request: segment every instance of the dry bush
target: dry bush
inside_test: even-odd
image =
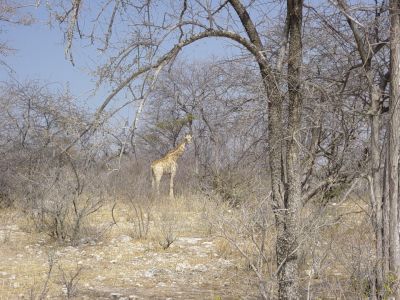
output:
[[[29,299],[34,300],[41,300],[49,298],[49,285],[53,282],[60,286],[62,293],[57,296],[57,297],[65,299],[70,299],[74,298],[78,296],[78,292],[79,282],[81,278],[82,273],[84,269],[82,266],[78,265],[71,270],[67,271],[62,265],[59,261],[57,261],[53,252],[48,254],[48,264],[46,274],[43,281],[38,284],[37,283],[28,291]],[[54,269],[57,267],[57,270]]]
[[[71,271],[66,271],[60,264],[58,267],[60,273],[58,282],[62,287],[63,294],[61,295],[67,299],[75,298],[78,294],[78,285],[83,268],[82,266],[77,265],[75,269]]]
[[[48,289],[49,284],[53,271],[54,266],[56,262],[54,257],[54,253],[49,253],[48,256],[48,267],[45,279],[41,287],[38,288],[37,286],[33,286],[30,290],[29,295],[29,299],[34,300],[40,300],[47,299],[48,297],[49,287]]]
[[[242,268],[253,272],[256,276],[258,280],[261,295],[267,299],[274,296],[273,294],[275,281],[274,274],[275,266],[274,247],[275,243],[274,238],[273,224],[274,220],[271,212],[269,209],[269,198],[265,197],[263,201],[258,201],[249,197],[247,202],[243,202],[234,209],[227,203],[221,203],[207,211],[207,216],[210,223],[212,223],[216,235],[222,238],[217,244],[217,251],[224,257],[234,257],[243,260]]]
[[[137,162],[134,156],[128,156],[124,155],[121,159],[117,158],[111,160],[104,166],[102,171],[106,174],[107,178],[105,184],[109,196],[115,199],[121,199],[130,202],[141,202],[151,198],[152,194],[150,180],[150,161],[143,159],[143,161]]]
[[[97,211],[103,206],[105,199],[102,190],[90,185],[90,183],[85,183],[85,188],[77,190],[76,182],[72,173],[65,169],[56,169],[46,176],[42,176],[40,181],[33,183],[29,186],[25,186],[31,193],[25,191],[25,195],[29,195],[30,201],[21,204],[29,214],[31,220],[37,230],[46,232],[51,237],[61,242],[68,242],[76,244],[93,237],[84,236],[88,233],[86,219],[92,214]],[[100,230],[93,235],[100,235]]]
[[[372,225],[367,214],[368,205],[363,201],[364,197],[357,198],[355,193],[345,193],[337,197],[332,198],[330,204],[317,199],[303,209],[303,223],[300,239],[302,247],[300,253],[300,272],[303,276],[302,284],[304,296],[311,299],[325,296],[340,298],[356,299],[370,297],[371,284],[376,263],[376,259],[373,252],[374,246]],[[320,198],[325,196],[321,193]]]
[[[2,203],[11,204],[14,199],[14,191],[21,183],[18,177],[25,177],[35,181],[31,174],[37,171],[47,172],[46,168],[55,167],[63,160],[65,165],[65,158],[57,155],[83,128],[87,117],[85,109],[78,108],[72,96],[66,90],[59,90],[54,86],[34,81],[21,84],[16,82],[8,83],[2,83],[0,95],[0,151],[2,155],[0,162],[0,169],[3,175],[0,184]]]
[[[130,234],[132,238],[138,239],[147,238],[150,230],[150,226],[152,219],[152,206],[154,206],[150,203],[137,203],[131,200],[129,205],[130,209],[129,213],[129,221],[133,223],[133,227]]]
[[[158,227],[159,225],[159,231],[158,242],[161,247],[165,250],[168,249],[177,238],[178,237],[177,233],[178,229],[177,219],[176,215],[172,212],[164,211],[166,212],[162,212],[160,217]]]
[[[269,192],[268,187],[268,177],[264,175],[265,171],[263,170],[257,170],[260,168],[252,165],[232,164],[220,169],[212,168],[208,168],[206,172],[200,177],[197,186],[202,192],[212,198],[218,198],[222,201],[227,203],[232,207],[239,207],[243,204],[262,198]]]
[[[373,254],[373,231],[367,213],[368,205],[359,199],[336,198],[329,204],[315,201],[307,206],[303,211],[302,229],[299,236],[300,245],[299,254],[299,268],[302,279],[302,297],[312,299],[320,297],[355,298],[370,296],[370,289],[376,260]],[[243,259],[242,268],[246,268],[255,274],[258,279],[261,295],[267,299],[276,297],[277,270],[275,252],[275,233],[274,226],[275,220],[270,209],[270,199],[266,196],[262,201],[256,198],[247,200],[236,207],[232,207],[227,203],[211,201],[204,214],[212,225],[214,235],[219,236],[216,245],[218,254],[227,259]],[[386,289],[389,294],[391,283],[388,277]]]
[[[353,213],[349,212],[352,219],[343,220],[343,223],[330,230],[330,241],[328,257],[325,260],[325,270],[324,275],[329,287],[331,280],[333,274],[337,285],[341,290],[346,291],[344,295],[351,298],[356,297],[369,297],[371,292],[370,287],[376,261],[373,254],[373,234],[371,225],[365,215],[354,209]],[[324,248],[323,244],[326,244],[326,236],[322,236],[320,243],[323,243],[319,248]],[[323,292],[326,294],[332,292],[328,289]],[[339,293],[336,289],[335,293]]]
[[[372,277],[373,267],[375,263],[372,253],[372,227],[362,209],[367,209],[365,203],[357,204],[347,204],[346,197],[350,195],[346,193],[341,193],[331,199],[329,203],[317,200],[310,203],[303,211],[302,227],[299,237],[301,248],[299,252],[299,265],[302,278],[302,296],[311,298],[329,295],[340,297],[355,297],[368,295],[369,281]],[[246,268],[254,273],[258,278],[261,295],[267,299],[276,297],[277,270],[275,252],[275,232],[274,227],[275,221],[271,208],[271,198],[261,196],[266,194],[263,187],[255,188],[257,179],[253,178],[252,188],[254,192],[248,194],[246,200],[233,208],[229,202],[218,201],[218,196],[212,201],[212,195],[204,213],[214,234],[222,238],[217,240],[217,253],[224,258],[239,258],[243,260],[242,268]],[[340,202],[347,208],[339,208],[331,203]]]
[[[12,186],[9,181],[9,177],[7,176],[2,176],[0,179],[0,209],[5,208],[12,206],[12,199],[10,187]]]
[[[44,231],[59,241],[76,243],[85,237],[90,231],[86,221],[87,217],[95,212],[103,205],[105,198],[105,191],[104,184],[107,179],[102,170],[99,162],[110,145],[105,129],[106,125],[97,128],[97,131],[84,136],[76,143],[71,143],[79,138],[88,121],[89,115],[84,108],[78,107],[72,96],[66,90],[58,91],[50,85],[46,85],[33,81],[25,84],[13,83],[5,84],[0,94],[0,122],[1,126],[0,135],[0,150],[2,154],[0,161],[0,170],[4,175],[0,181],[0,206],[14,205],[25,212],[30,218],[38,230]]]
[[[105,183],[108,195],[111,198],[116,202],[121,201],[128,206],[128,221],[132,223],[129,235],[133,238],[138,239],[147,238],[149,233],[153,217],[154,201],[150,188],[149,167],[144,163],[139,164],[134,162],[134,158],[132,157],[123,156],[120,161],[119,158],[112,161],[109,161],[104,172],[108,174]]]
[[[5,244],[9,243],[12,239],[13,232],[15,229],[14,227],[17,222],[17,220],[19,217],[17,213],[8,207],[7,209],[3,209],[1,216],[0,227],[0,244]]]
[[[51,237],[61,242],[68,242],[75,244],[100,235],[102,228],[98,227],[97,232],[91,232],[91,237],[85,236],[91,231],[88,227],[87,218],[101,208],[105,202],[104,192],[101,186],[101,182],[98,182],[94,170],[86,170],[86,175],[78,175],[76,169],[71,169],[68,165],[41,170],[32,171],[30,177],[20,176],[18,181],[22,183],[19,189],[14,191],[16,199],[15,202],[18,207],[27,213],[36,230],[45,232]]]

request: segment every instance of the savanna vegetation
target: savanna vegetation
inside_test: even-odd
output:
[[[85,104],[63,85],[34,80],[18,81],[6,59],[13,49],[6,39],[0,45],[1,65],[12,74],[0,83],[0,248],[4,255],[0,267],[0,293],[5,299],[32,298],[127,299],[166,298],[193,299],[400,299],[400,208],[399,204],[400,88],[400,0],[320,1],[289,0],[285,1],[198,0],[160,1],[109,0],[93,2],[85,0],[50,0],[45,3],[25,1],[0,1],[0,21],[3,26],[32,26],[37,8],[46,9],[50,22],[64,34],[65,56],[73,66],[79,66],[79,54],[84,48],[97,50],[91,74],[96,81],[98,105]],[[152,188],[150,165],[177,147],[189,133],[192,138],[178,159],[173,198],[168,196],[168,176],[163,177],[159,194]],[[197,58],[195,45],[205,42],[219,55]],[[103,98],[102,87],[110,91]]]

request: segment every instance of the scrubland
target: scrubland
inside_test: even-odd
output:
[[[125,191],[106,195],[94,211],[80,219],[79,234],[68,232],[73,229],[74,211],[69,208],[63,225],[65,233],[57,236],[51,226],[60,226],[50,222],[55,215],[42,215],[42,221],[38,211],[32,212],[17,206],[11,206],[0,211],[0,249],[2,256],[0,267],[0,299],[237,299],[259,299],[261,292],[273,299],[277,295],[276,274],[274,220],[267,197],[262,201],[255,201],[251,196],[234,205],[215,194],[185,191],[182,184],[175,199],[156,195],[143,189],[134,197],[128,197],[130,188],[134,190],[140,186],[126,187]],[[372,235],[366,212],[367,204],[355,196],[349,199],[337,199],[322,208],[316,203],[303,211],[304,219],[310,220],[310,216],[315,215],[303,228],[300,259],[303,296],[309,299],[333,299],[358,297],[368,292],[367,279],[374,266]],[[144,185],[147,178],[142,178],[140,185]],[[83,199],[91,199],[89,194]]]

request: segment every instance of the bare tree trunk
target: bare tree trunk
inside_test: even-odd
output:
[[[272,208],[274,213],[277,236],[276,245],[276,251],[278,271],[278,275],[279,293],[280,297],[286,294],[285,290],[286,286],[285,279],[286,258],[288,250],[286,248],[288,243],[287,242],[285,233],[286,213],[284,202],[285,192],[285,187],[282,178],[282,154],[283,150],[282,139],[283,134],[282,119],[282,102],[277,96],[276,98],[268,102],[268,117],[269,151],[269,161],[271,177],[272,199]],[[269,79],[265,76],[264,82]]]
[[[370,147],[371,157],[371,180],[369,181],[371,192],[371,203],[373,211],[372,221],[375,233],[375,249],[376,253],[375,278],[372,283],[374,288],[371,294],[372,299],[381,298],[383,290],[384,278],[383,262],[384,257],[383,250],[383,222],[382,199],[381,171],[381,148],[379,144],[380,120],[380,102],[381,98],[379,89],[371,82],[370,87],[371,109],[370,123],[371,129]]]
[[[390,260],[390,230],[389,219],[390,213],[390,204],[388,200],[388,186],[387,182],[388,174],[387,170],[388,168],[388,160],[387,155],[385,155],[384,163],[383,176],[383,182],[382,187],[383,185],[382,199],[383,209],[382,207],[383,213],[383,231],[382,235],[383,241],[383,273],[386,279],[389,273],[390,267],[389,268]],[[386,154],[387,151],[383,152]]]
[[[400,252],[399,229],[399,173],[398,173],[400,141],[400,107],[399,103],[400,95],[400,18],[399,14],[400,10],[400,0],[390,0],[389,4],[390,16],[390,62],[391,72],[390,85],[391,87],[389,112],[390,116],[389,122],[388,165],[388,185],[389,189],[390,217],[389,225],[390,235],[390,272],[394,275],[397,280],[396,289],[394,295],[396,299],[400,299],[400,289],[397,285],[400,278]]]
[[[370,155],[371,159],[369,180],[370,190],[370,198],[372,210],[371,220],[375,233],[375,244],[376,260],[374,276],[371,280],[371,299],[382,298],[384,280],[385,276],[384,270],[383,235],[383,212],[382,210],[383,202],[381,179],[381,148],[379,140],[381,112],[381,101],[382,91],[380,86],[374,83],[374,72],[372,66],[372,57],[373,53],[366,48],[365,37],[358,27],[355,21],[350,16],[348,5],[345,0],[339,0],[338,4],[340,8],[344,13],[347,21],[352,31],[363,66],[365,71],[369,89],[369,97],[371,102],[370,113],[370,125],[371,129],[370,146]]]
[[[284,260],[285,267],[280,271],[279,290],[279,299],[295,299],[299,298],[299,285],[298,262],[300,221],[301,201],[301,179],[300,156],[300,134],[299,134],[301,122],[302,103],[301,86],[301,78],[300,73],[302,62],[302,40],[301,36],[302,20],[302,14],[303,0],[288,0],[287,4],[289,27],[289,37],[288,42],[289,50],[287,79],[289,95],[288,137],[286,157],[287,169],[287,189],[284,200],[284,206],[286,214],[285,218],[284,235],[279,241],[276,247],[281,247],[284,253]]]
[[[297,261],[296,250],[293,254],[293,244],[297,251],[297,207],[296,202],[288,206],[292,213],[287,214],[288,208],[287,201],[287,189],[284,183],[285,174],[283,166],[284,154],[283,140],[282,103],[283,99],[276,76],[272,72],[264,56],[262,59],[257,60],[265,89],[268,103],[268,115],[269,153],[269,160],[271,176],[272,200],[272,206],[275,217],[275,223],[277,234],[276,249],[278,272],[278,291],[280,299],[298,299],[298,282]],[[237,0],[229,0],[239,17],[244,28],[251,42],[260,52],[264,49],[258,33],[251,19],[241,1]],[[294,25],[292,29],[294,39],[300,38],[301,22],[302,2],[297,0],[288,0],[288,4],[292,8],[293,17],[292,21]],[[300,59],[296,56],[292,63],[291,71],[294,72],[299,69],[298,62],[301,62],[301,53],[296,52],[296,43],[292,43],[292,55],[296,54],[300,55]],[[292,161],[297,161],[296,150],[293,149],[294,156],[292,157]],[[297,190],[294,189],[290,200],[295,199]],[[293,110],[293,120],[297,120],[297,111]],[[296,182],[296,175],[293,175],[291,183]],[[290,86],[297,87],[297,82],[292,82]],[[297,165],[293,167],[293,172],[296,172]],[[301,49],[301,42],[299,47],[297,44],[297,51]],[[293,130],[297,130],[296,124],[294,124]],[[292,99],[296,92],[292,93]]]

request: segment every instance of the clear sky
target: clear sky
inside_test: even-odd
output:
[[[4,59],[9,66],[15,71],[12,75],[17,80],[22,82],[27,80],[38,79],[51,83],[57,83],[63,85],[69,85],[71,92],[82,101],[89,97],[94,87],[94,81],[90,76],[84,63],[78,64],[74,67],[69,61],[65,59],[64,52],[63,36],[56,24],[52,29],[48,24],[48,14],[43,6],[32,10],[36,19],[35,25],[27,26],[11,26],[8,24],[1,24],[4,31],[0,36],[2,40],[7,42],[10,47],[16,49],[15,53],[8,56]],[[88,61],[85,57],[91,54],[87,51],[76,51],[77,61]],[[10,77],[6,68],[0,68],[0,80],[6,80]]]
[[[48,25],[48,13],[43,5],[38,8],[32,8],[33,14],[36,19],[35,25],[27,26],[11,26],[8,24],[0,24],[2,31],[0,39],[7,42],[11,47],[16,49],[15,53],[3,59],[16,71],[11,75],[20,82],[22,82],[33,79],[43,80],[44,83],[54,83],[59,85],[60,87],[68,85],[70,90],[82,103],[86,103],[93,110],[101,103],[111,88],[103,87],[94,95],[95,79],[89,73],[89,68],[94,69],[94,63],[92,60],[99,54],[89,47],[83,48],[74,47],[73,53],[76,64],[74,67],[65,57],[64,54],[63,33],[58,29],[58,24],[54,24],[52,28]],[[229,55],[232,51],[237,53],[233,47],[227,47],[230,42],[222,43],[220,38],[217,42],[212,40],[203,40],[187,47],[180,56],[186,59],[196,60],[208,58],[212,56],[220,57]],[[0,80],[4,81],[10,78],[6,68],[0,67]]]

